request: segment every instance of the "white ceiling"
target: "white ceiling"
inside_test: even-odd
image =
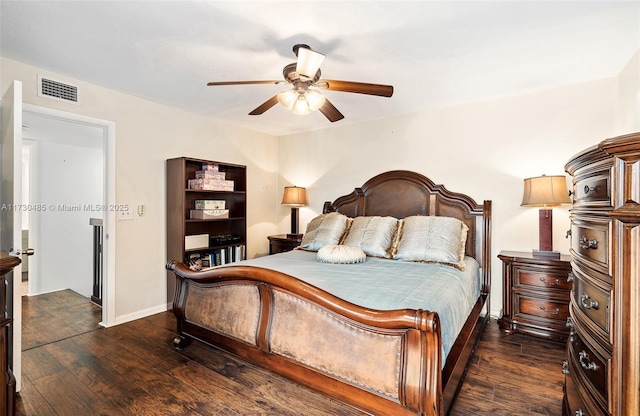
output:
[[[283,135],[416,112],[421,110],[526,93],[554,87],[616,76],[640,46],[640,1],[192,1],[1,1],[0,6],[0,53],[4,57],[137,96],[274,135]],[[331,125],[318,111],[306,116],[297,116],[277,105],[261,116],[248,116],[250,111],[284,88],[276,85],[206,87],[207,81],[281,80],[283,66],[296,61],[291,46],[303,42],[327,56],[321,67],[323,78],[394,85],[393,98],[329,91],[325,94],[346,118]]]

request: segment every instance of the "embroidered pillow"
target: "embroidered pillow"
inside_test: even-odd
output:
[[[455,218],[434,216],[411,216],[402,220],[401,235],[393,258],[397,260],[414,261],[434,263],[440,263],[453,266],[461,270],[465,270],[464,252],[468,229],[467,225]]]
[[[326,245],[335,245],[339,244],[350,222],[350,218],[342,214],[334,213],[323,214],[310,221],[301,242],[299,248],[310,251],[316,251]]]
[[[364,251],[357,247],[342,245],[325,245],[317,251],[317,260],[321,262],[339,264],[349,264],[360,263],[366,261],[366,255]]]
[[[392,244],[397,228],[398,220],[392,217],[369,216],[355,217],[342,244],[360,248],[369,256],[385,258],[392,258],[391,252]]]

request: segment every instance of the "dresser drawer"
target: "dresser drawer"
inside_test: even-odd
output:
[[[608,157],[587,167],[578,169],[574,174],[573,189],[573,200],[574,206],[583,207],[594,207],[611,208],[612,204],[611,173],[612,167],[611,161]]]
[[[598,416],[606,414],[602,407],[592,402],[591,398],[586,394],[581,394],[580,391],[584,391],[584,387],[578,387],[572,375],[576,370],[570,367],[568,373],[565,377],[563,415],[572,416],[578,415],[581,416]]]
[[[569,291],[572,287],[571,281],[568,282],[569,270],[534,270],[521,266],[515,269],[514,284],[515,287],[531,287],[566,290]]]
[[[570,338],[568,351],[569,359],[571,362],[570,370],[573,377],[577,383],[583,382],[594,396],[601,404],[605,404],[609,402],[609,394],[608,375],[610,370],[611,360],[611,356],[604,351],[596,352],[594,347],[584,340],[580,334],[575,334]]]
[[[527,319],[536,318],[555,321],[565,326],[569,313],[568,299],[563,301],[556,301],[548,299],[542,299],[517,293],[514,295],[514,318],[519,319],[525,318]]]
[[[608,335],[610,328],[609,315],[609,311],[611,299],[611,292],[601,287],[597,286],[584,276],[578,270],[574,270],[574,274],[573,299],[579,310],[583,313]]]
[[[609,229],[610,219],[606,217],[588,217],[588,219],[578,218],[573,217],[571,225],[571,247],[573,254],[579,258],[589,266],[605,274],[610,274],[609,261]]]

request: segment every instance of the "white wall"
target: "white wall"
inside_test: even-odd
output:
[[[43,141],[24,141],[31,146],[31,183],[36,185],[31,190],[31,204],[48,207],[45,211],[32,212],[31,222],[31,245],[37,254],[30,258],[31,263],[30,276],[30,295],[67,289],[71,289],[87,297],[92,295],[93,259],[92,248],[93,230],[89,223],[89,218],[96,217],[102,218],[102,212],[95,213],[84,209],[87,204],[103,204],[103,157],[101,148],[93,148]]]
[[[116,229],[116,320],[121,322],[163,309],[166,303],[165,190],[165,160],[172,157],[187,156],[247,165],[248,199],[248,257],[269,252],[266,236],[276,231],[275,216],[276,197],[277,139],[271,136],[240,128],[203,116],[197,115],[67,77],[0,57],[0,91],[4,91],[14,79],[23,81],[23,102],[116,122],[116,203],[133,205],[144,204],[147,210],[142,218],[135,215],[133,221],[118,221]],[[78,85],[81,105],[65,103],[37,96],[37,76],[38,72],[53,79]]]
[[[616,135],[640,131],[640,48],[621,72],[618,78],[618,98],[616,104]]]
[[[309,206],[300,210],[302,231],[310,219],[322,211],[323,202],[348,193],[374,175],[390,170],[403,169],[416,171],[453,191],[470,195],[478,202],[488,199],[493,201],[492,280],[492,314],[498,315],[502,306],[501,262],[496,257],[501,250],[529,251],[538,247],[538,209],[520,207],[524,178],[546,174],[564,174],[564,165],[572,155],[614,133],[614,103],[616,99],[617,77],[589,83],[564,87],[532,94],[427,111],[360,125],[347,125],[341,128],[313,132],[280,138],[279,161],[280,189],[290,183],[308,188]],[[554,208],[554,248],[568,254],[569,245],[564,236],[569,227],[568,207]],[[287,231],[289,211],[282,207],[278,227],[281,232]]]

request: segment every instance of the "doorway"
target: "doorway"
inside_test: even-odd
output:
[[[27,160],[28,190],[29,200],[23,203],[43,209],[31,212],[28,219],[22,222],[27,231],[29,243],[35,250],[35,254],[29,260],[25,289],[29,296],[69,289],[91,299],[93,288],[93,228],[90,224],[91,219],[101,218],[104,224],[102,302],[102,326],[109,326],[115,319],[114,279],[115,261],[115,214],[104,208],[115,201],[114,177],[115,163],[115,123],[42,107],[25,104],[23,110],[23,161]]]

